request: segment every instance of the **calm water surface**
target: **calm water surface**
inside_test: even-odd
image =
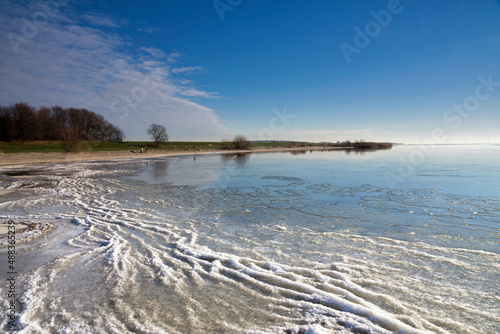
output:
[[[23,333],[496,333],[500,331],[500,146],[438,146],[430,148],[398,146],[390,150],[370,152],[318,151],[311,152],[190,156],[107,162],[35,166],[25,173],[19,168],[3,168],[0,172],[0,217],[53,221],[59,228],[47,237],[18,247],[20,272],[18,309],[21,315],[14,332]],[[9,329],[4,317],[1,326]],[[4,249],[1,260],[6,263]]]

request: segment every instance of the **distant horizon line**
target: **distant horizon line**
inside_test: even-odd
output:
[[[388,143],[395,145],[419,146],[424,145],[479,145],[500,145],[500,142],[484,142],[462,143],[458,142],[452,143],[406,143],[402,142],[380,141],[376,141],[364,140],[365,142]],[[312,141],[290,140],[249,140],[249,142],[258,143],[260,142],[265,143],[273,142],[282,143],[300,143],[323,144],[337,144],[337,141],[333,142],[333,141],[328,142],[326,141]],[[219,142],[223,140],[170,140],[168,142]],[[124,142],[144,141],[147,142],[152,140],[147,139],[131,140],[124,140]],[[347,141],[338,141],[341,143],[345,143]],[[356,142],[355,141],[350,142]]]

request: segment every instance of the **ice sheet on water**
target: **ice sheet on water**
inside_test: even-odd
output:
[[[37,198],[12,201],[2,207],[9,211],[24,211],[28,215],[43,212],[81,223],[82,232],[65,240],[76,252],[60,254],[55,261],[37,267],[23,278],[29,286],[22,298],[26,305],[20,320],[21,332],[89,332],[97,327],[104,332],[204,333],[221,332],[272,333],[370,333],[481,332],[474,325],[480,319],[485,331],[493,331],[498,319],[497,286],[499,255],[486,249],[474,250],[472,245],[491,242],[491,249],[498,247],[498,228],[491,224],[498,212],[496,200],[451,195],[432,189],[392,190],[366,184],[350,187],[333,183],[315,183],[289,176],[249,179],[249,184],[230,186],[195,187],[127,179],[121,177],[133,175],[134,165],[123,165],[119,171],[110,165],[100,166],[89,164],[72,175],[54,176],[55,188],[44,188]],[[463,242],[468,235],[469,244]]]

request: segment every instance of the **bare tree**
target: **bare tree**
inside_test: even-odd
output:
[[[153,123],[154,124],[151,124],[147,131],[147,132],[155,142],[155,147],[158,147],[159,142],[160,143],[167,142],[168,140],[168,135],[165,127],[162,125],[157,124]]]
[[[41,107],[37,110],[26,103],[21,102],[10,106],[0,106],[0,140],[4,141],[47,140],[62,140],[66,142],[78,140],[99,141],[110,141],[119,142],[123,141],[124,136],[123,132],[100,115],[86,109],[68,108],[63,108],[59,106],[47,107]]]
[[[250,149],[250,143],[245,136],[241,135],[236,135],[238,136],[235,136],[232,142],[234,146],[235,149],[242,149],[247,150],[245,149]]]
[[[76,129],[70,126],[70,127],[63,129],[62,138],[63,136],[63,147],[67,153],[68,152],[78,153],[80,152],[82,148],[82,144],[79,136],[79,131]]]
[[[55,119],[52,114],[50,107],[40,107],[37,114],[37,118],[36,122],[38,125],[38,140],[58,140],[61,134]]]
[[[226,140],[222,140],[221,145],[222,149],[230,150],[234,149],[234,145],[230,140],[224,139]]]
[[[0,141],[5,141],[9,142],[13,140],[14,136],[13,113],[13,106],[0,106]]]
[[[36,140],[38,136],[38,125],[36,115],[36,109],[23,102],[19,102],[14,105],[13,110],[12,116],[15,138],[22,141],[31,140]]]

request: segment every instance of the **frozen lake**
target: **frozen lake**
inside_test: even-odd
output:
[[[397,146],[390,150],[367,152],[323,151],[237,155],[207,155],[64,164],[0,169],[0,218],[54,221],[58,228],[47,237],[18,246],[18,327],[9,330],[19,333],[476,333],[499,333],[500,327],[500,146],[484,146],[439,146],[433,147]],[[7,266],[6,249],[1,249],[0,266]],[[5,315],[0,326],[9,329]],[[4,298],[2,308],[6,310],[8,299]]]

